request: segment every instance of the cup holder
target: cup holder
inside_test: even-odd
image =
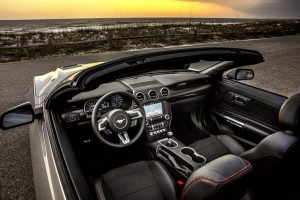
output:
[[[185,154],[191,158],[194,162],[199,163],[201,164],[206,162],[206,161],[205,157],[204,157],[200,155],[196,152],[195,151],[194,149],[187,147],[183,147],[181,150],[182,153]]]

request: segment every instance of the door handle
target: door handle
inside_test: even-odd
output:
[[[242,95],[232,92],[226,92],[224,95],[224,99],[230,102],[240,106],[246,106],[251,100],[251,99]]]
[[[240,128],[243,128],[245,124],[242,122],[227,116],[225,116],[223,117],[227,120],[225,121]]]

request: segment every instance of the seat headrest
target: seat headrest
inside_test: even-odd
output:
[[[300,93],[299,93],[288,98],[283,104],[279,112],[279,117],[278,119],[280,124],[285,128],[291,131],[292,131],[296,134],[300,134]]]

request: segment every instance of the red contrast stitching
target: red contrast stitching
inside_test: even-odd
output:
[[[182,200],[184,196],[189,187],[193,184],[199,181],[204,180],[212,182],[212,183],[217,185],[218,184],[225,184],[229,182],[231,180],[239,176],[240,175],[242,175],[247,172],[251,170],[252,168],[251,164],[247,161],[245,160],[247,164],[246,165],[246,166],[239,171],[232,175],[220,181],[214,180],[208,177],[203,176],[197,177],[186,186],[182,194],[181,198]]]

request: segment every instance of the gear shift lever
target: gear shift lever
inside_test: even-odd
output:
[[[166,144],[167,147],[174,147],[177,145],[173,142],[172,138],[173,136],[173,132],[169,131],[166,136],[167,136],[168,140]]]

